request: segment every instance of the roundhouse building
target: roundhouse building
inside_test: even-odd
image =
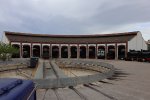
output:
[[[147,41],[148,50],[150,50],[150,40]]]
[[[8,43],[12,45],[20,50],[20,53],[16,54],[13,55],[14,58],[27,58],[32,57],[51,58],[82,58],[101,59],[121,59],[127,56],[127,52],[130,50],[139,50],[144,49],[142,50],[147,50],[147,46],[142,36],[141,32],[138,31],[132,32],[117,33],[111,34],[106,34],[86,35],[58,35],[38,34],[25,33],[15,32],[10,32],[6,31],[4,32],[3,41],[4,43]]]

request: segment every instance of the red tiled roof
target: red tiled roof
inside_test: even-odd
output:
[[[25,33],[15,32],[11,32],[5,31],[5,34],[10,42],[23,42],[40,43],[71,43],[69,44],[74,43],[104,43],[121,42],[126,42],[133,38],[135,36],[136,36],[139,31],[131,32],[118,33],[108,34],[102,34],[86,35],[57,35],[41,34],[37,34]]]

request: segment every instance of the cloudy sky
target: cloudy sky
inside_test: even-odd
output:
[[[100,34],[118,32],[137,31],[141,31],[145,40],[146,40],[150,39],[150,0],[0,0],[0,39],[2,36],[3,31],[26,32],[35,33],[58,34]]]

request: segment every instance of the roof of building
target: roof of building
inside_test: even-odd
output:
[[[145,42],[148,44],[150,44],[150,40],[149,40]]]
[[[74,43],[107,43],[122,42],[126,42],[130,40],[135,36],[136,36],[139,31],[131,32],[118,33],[106,34],[101,34],[85,35],[57,35],[43,34],[39,34],[25,33],[15,32],[11,32],[5,31],[5,34],[9,41],[12,42],[17,42],[34,43],[55,43],[53,44],[58,43],[65,43],[63,44],[68,43],[66,44],[71,43],[69,44]]]

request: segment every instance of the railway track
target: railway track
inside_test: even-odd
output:
[[[50,61],[44,60],[43,61],[43,79],[54,78],[58,78],[58,76],[52,65],[51,65]]]
[[[20,69],[19,69],[15,72],[20,75],[21,75],[26,78],[28,79],[32,79],[31,75],[29,75],[29,74],[25,72]]]
[[[68,87],[71,89],[78,95],[80,96],[81,100],[87,100],[89,99],[85,96],[79,91],[75,88],[71,86],[72,87]]]
[[[54,69],[50,61],[49,63],[56,77],[56,78],[60,78],[59,77],[57,73]]]
[[[89,88],[103,95],[111,100],[119,100],[101,91],[97,89],[91,85],[87,84],[84,84],[84,86]]]
[[[45,100],[46,94],[48,90],[47,88],[43,96],[42,100]]]
[[[57,98],[57,100],[63,100],[60,96],[57,89],[53,89],[55,94]]]

